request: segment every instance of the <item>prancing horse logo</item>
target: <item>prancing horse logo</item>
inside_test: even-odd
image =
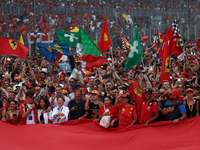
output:
[[[9,43],[12,49],[15,50],[16,50],[17,46],[18,46],[18,42],[15,41],[11,39],[9,39]]]

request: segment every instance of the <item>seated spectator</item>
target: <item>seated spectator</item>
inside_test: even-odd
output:
[[[21,123],[22,125],[29,124],[34,124],[38,123],[37,112],[36,103],[34,103],[34,92],[32,91],[27,91],[26,94],[26,101],[20,105],[20,115],[22,115],[22,123]]]
[[[187,100],[183,102],[185,104],[186,110],[187,118],[191,118],[199,115],[199,101],[198,101],[194,99],[193,98],[193,90],[192,88],[188,88],[187,90],[186,88],[186,95],[188,98]]]
[[[41,124],[47,124],[53,121],[51,121],[52,119],[52,111],[48,112],[47,110],[50,105],[50,104],[47,98],[42,96],[39,101],[38,112],[38,122]]]
[[[116,97],[115,105],[116,109],[117,107],[119,111],[119,127],[127,127],[131,125],[134,125],[137,119],[137,115],[136,111],[135,106],[131,104],[130,99],[130,95],[127,94],[127,93],[123,95],[120,93],[118,93]]]
[[[114,107],[111,103],[112,101],[111,97],[107,96],[104,98],[104,105],[102,106],[101,107],[98,114],[99,115],[99,119],[100,121],[102,117],[105,116],[110,116],[111,118],[110,127],[113,127],[119,119],[118,118],[118,111],[115,106]],[[107,110],[109,111],[106,111]]]
[[[52,113],[53,123],[57,123],[61,124],[61,122],[63,122],[68,121],[69,109],[69,108],[64,106],[65,99],[63,97],[59,97],[57,100],[57,104],[58,106],[54,108]]]
[[[9,104],[10,108],[11,109],[7,111],[6,115],[6,119],[10,124],[17,125],[21,125],[21,115],[19,115],[19,110],[17,110],[17,106],[16,108],[17,102],[15,100],[11,100]]]
[[[88,118],[94,120],[99,118],[98,113],[100,108],[103,104],[103,102],[101,101],[99,101],[99,92],[96,90],[94,90],[90,93],[92,94],[88,96],[85,104],[85,110],[88,110],[89,112]]]
[[[174,123],[178,123],[181,120],[183,120],[187,118],[185,105],[178,100],[179,96],[179,91],[177,89],[173,89],[173,90],[168,93],[170,93],[170,97],[168,97],[172,100],[168,100],[165,104],[163,109],[161,110],[162,114],[163,115],[165,116],[165,120],[170,120],[174,122]]]
[[[70,118],[68,119],[72,120],[76,119],[85,118],[88,116],[88,111],[85,111],[85,105],[86,101],[82,99],[83,91],[79,89],[77,91],[76,89],[75,95],[75,99],[70,101],[68,105],[68,106],[70,110]]]

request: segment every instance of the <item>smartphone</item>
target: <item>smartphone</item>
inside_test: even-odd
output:
[[[25,85],[25,83],[22,83],[23,88]]]

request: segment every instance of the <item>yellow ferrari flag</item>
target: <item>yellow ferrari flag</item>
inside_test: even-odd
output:
[[[24,43],[23,39],[22,34],[20,34],[20,38],[19,42],[24,45]]]

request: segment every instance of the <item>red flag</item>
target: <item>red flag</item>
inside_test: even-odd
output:
[[[21,58],[26,59],[26,56],[29,49],[25,46],[19,42],[14,39],[10,38],[0,37],[0,47],[1,51],[0,52],[0,56],[3,55],[9,55],[16,56]]]
[[[149,36],[147,35],[145,36],[143,36],[142,39],[143,42],[148,42],[148,40]]]
[[[100,39],[98,43],[98,47],[101,51],[103,53],[107,51],[111,46],[112,48],[112,43],[111,38],[109,32],[107,20],[106,18],[102,28]]]
[[[198,50],[200,50],[200,39],[198,39]]]
[[[42,29],[42,30],[46,35],[47,33],[47,28],[46,24],[45,24],[43,19],[41,19],[38,24],[39,24]]]
[[[21,33],[23,38],[25,38],[27,35],[27,27],[25,25],[23,26],[19,29]]]
[[[97,56],[87,55],[83,55],[81,58],[80,56],[82,68],[85,68],[85,70],[90,70],[92,68],[99,68],[103,65],[104,61],[105,61],[103,56]]]
[[[171,27],[167,32],[164,38],[162,47],[160,51],[160,56],[162,60],[161,74],[160,77],[160,84],[161,84],[163,80],[168,80],[170,83],[170,77],[169,62],[171,52],[170,49],[171,45],[173,42],[171,40],[172,35],[173,31]]]

